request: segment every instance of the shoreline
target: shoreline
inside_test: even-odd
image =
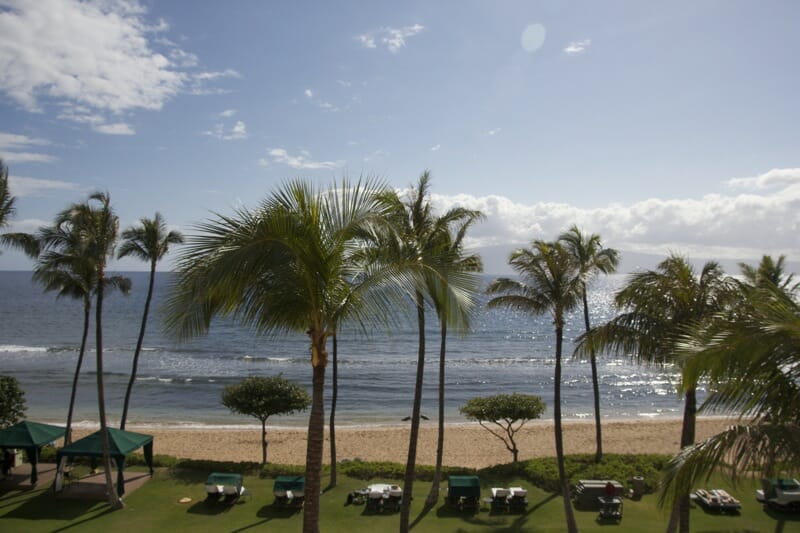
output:
[[[242,428],[178,427],[155,427],[144,424],[128,425],[129,430],[154,435],[154,454],[172,455],[179,458],[224,461],[261,461],[260,425]],[[635,420],[623,419],[603,421],[603,453],[636,454],[652,453],[675,454],[680,448],[681,418]],[[337,461],[350,460],[405,462],[407,454],[409,426],[394,424],[388,426],[336,426]],[[511,461],[511,455],[500,440],[476,423],[465,422],[445,424],[444,465],[480,468]],[[268,463],[304,465],[306,449],[306,428],[277,428],[267,426]],[[520,460],[556,455],[552,421],[539,420],[529,422],[516,434]],[[563,421],[564,446],[566,454],[595,453],[595,431],[593,421],[581,420]],[[437,425],[427,421],[420,428],[417,464],[435,465]],[[697,441],[701,440],[720,431],[732,423],[732,419],[725,417],[703,417],[697,419]],[[329,433],[326,427],[323,460],[326,465],[330,461]],[[95,431],[87,428],[74,428],[75,440]]]

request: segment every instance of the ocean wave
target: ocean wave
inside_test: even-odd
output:
[[[8,345],[0,345],[0,352],[4,353],[9,352],[30,352],[41,353],[49,351],[50,349],[46,347],[32,346]]]

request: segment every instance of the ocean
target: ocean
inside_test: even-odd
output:
[[[311,371],[308,339],[303,333],[275,336],[259,334],[228,320],[216,320],[207,335],[179,343],[164,332],[162,306],[169,292],[171,273],[159,273],[129,414],[128,426],[213,427],[256,425],[256,419],[230,413],[220,402],[223,388],[248,376],[281,374],[311,390]],[[81,301],[57,298],[32,282],[30,272],[0,272],[0,373],[15,376],[26,393],[27,419],[61,424],[65,421],[82,329],[83,314]],[[468,334],[450,333],[447,340],[446,421],[465,422],[458,408],[472,397],[514,392],[540,395],[548,406],[543,418],[552,418],[555,336],[550,315],[534,317],[507,310],[488,310],[482,305]],[[388,331],[384,326],[364,334],[345,327],[339,336],[339,391],[336,425],[396,425],[411,412],[417,355],[417,331],[411,318]],[[624,356],[601,355],[598,360],[602,417],[612,419],[677,418],[682,412],[682,402],[675,390],[678,376],[675,368],[639,366]],[[104,357],[107,413],[112,424],[119,420],[146,295],[148,272],[130,272],[133,288],[131,295],[111,294],[104,304]],[[584,331],[581,313],[570,315],[565,331],[561,411],[566,419],[593,419],[590,364],[572,358],[573,340]],[[93,427],[98,425],[93,311],[89,343],[80,379],[74,421],[78,426]],[[422,413],[435,421],[439,360],[439,330],[430,312]],[[592,324],[602,323],[614,315],[613,295],[626,276],[615,275],[597,279],[589,289]],[[270,418],[271,426],[306,426],[307,413]],[[326,379],[326,392],[330,394],[330,364]],[[701,387],[698,398],[702,401],[705,392]]]

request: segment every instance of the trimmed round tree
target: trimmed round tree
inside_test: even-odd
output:
[[[20,386],[18,381],[15,377],[6,375],[0,375],[0,430],[13,425],[25,418],[25,397],[24,392]]]
[[[239,383],[227,387],[223,390],[222,403],[234,413],[252,416],[260,420],[262,424],[262,464],[267,463],[267,455],[266,422],[269,417],[275,415],[285,415],[304,410],[308,408],[311,402],[309,394],[300,386],[278,375],[271,377],[249,377]]]
[[[539,418],[545,410],[546,406],[539,396],[514,393],[515,394],[502,394],[485,397],[478,397],[470,400],[459,410],[467,419],[476,421],[493,435],[502,441],[512,454],[514,464],[518,459],[518,449],[516,444],[515,437],[527,421]]]

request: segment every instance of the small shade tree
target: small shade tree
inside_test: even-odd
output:
[[[460,412],[469,420],[478,421],[479,424],[504,443],[506,447],[512,454],[514,464],[518,459],[518,450],[515,437],[527,421],[540,418],[546,407],[541,398],[535,395],[526,395],[515,393],[473,398],[460,408]]]
[[[289,414],[307,409],[311,403],[311,399],[308,393],[300,386],[278,375],[270,377],[250,377],[236,384],[228,386],[223,390],[222,403],[234,413],[252,416],[260,420],[262,424],[262,465],[267,462],[266,420],[271,416]]]
[[[15,424],[25,417],[25,411],[26,409],[24,392],[20,386],[18,381],[15,377],[6,375],[0,375],[0,429],[4,429]]]

